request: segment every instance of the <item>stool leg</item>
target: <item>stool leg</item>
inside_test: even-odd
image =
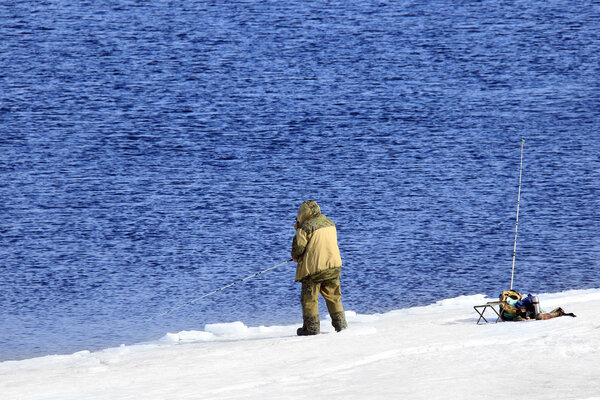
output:
[[[486,306],[483,307],[483,311],[479,311],[478,306],[474,306],[474,308],[479,315],[479,320],[478,318],[477,324],[480,324],[481,319],[483,319],[487,324],[488,322],[486,318],[485,318],[483,314],[485,313],[485,309],[488,307]]]

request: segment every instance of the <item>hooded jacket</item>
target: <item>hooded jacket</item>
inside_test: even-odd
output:
[[[295,227],[296,231],[292,244],[292,258],[298,260],[295,281],[300,281],[310,276],[322,271],[333,268],[338,268],[342,266],[342,262],[337,242],[337,231],[335,225],[331,220],[321,213],[319,206],[314,200],[308,200],[301,205],[298,211]]]

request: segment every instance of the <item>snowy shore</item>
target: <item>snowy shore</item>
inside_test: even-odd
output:
[[[0,363],[0,398],[9,400],[60,399],[290,399],[496,399],[512,397],[529,399],[600,399],[600,288],[551,294],[538,294],[542,308],[548,312],[558,305],[578,318],[564,317],[549,320],[477,325],[473,306],[491,300],[479,294],[441,301],[428,306],[405,309],[377,315],[358,315],[347,311],[349,329],[340,333],[334,332],[327,319],[322,319],[322,334],[314,337],[299,337],[295,335],[296,326],[248,327],[241,322],[209,325],[202,331],[190,331],[168,334],[157,342],[109,349],[94,353],[83,351],[70,355],[59,355]]]

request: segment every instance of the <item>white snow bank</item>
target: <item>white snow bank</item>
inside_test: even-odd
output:
[[[269,326],[249,327],[240,321],[230,323],[209,324],[205,325],[204,331],[182,331],[178,333],[168,333],[157,342],[158,344],[163,343],[176,344],[207,341],[227,341],[249,339],[263,339],[290,336],[291,334],[295,335],[297,327],[283,326]],[[334,331],[328,316],[323,316],[322,329],[322,333],[328,333]],[[348,321],[361,320],[368,320],[370,316],[363,316],[357,317],[356,313],[352,311],[346,311],[346,317]]]
[[[263,326],[255,327],[249,327],[239,321],[231,323],[209,324],[205,326],[204,331],[184,331],[177,333],[169,333],[162,338],[159,343],[187,343],[205,341],[219,341],[230,340],[253,339],[275,337],[282,336],[289,332],[289,327],[278,326],[268,327]]]
[[[490,300],[481,295],[467,296],[440,301],[431,305],[372,315],[347,314],[349,328],[341,333],[334,332],[327,317],[322,316],[322,334],[314,337],[296,337],[296,326],[249,327],[240,322],[206,325],[202,331],[186,331],[168,334],[156,342],[110,349],[93,353],[86,351],[64,356],[50,356],[21,361],[0,362],[0,398],[5,399],[293,399],[305,397],[317,399],[498,399],[510,396],[529,399],[600,399],[600,382],[598,375],[600,356],[600,289],[538,295],[542,308],[548,311],[558,306],[576,314],[578,318],[564,317],[550,320],[476,325],[477,315],[472,307]]]

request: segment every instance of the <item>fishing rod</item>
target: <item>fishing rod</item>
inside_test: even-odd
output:
[[[225,289],[250,279],[270,270],[277,268],[294,260],[290,259],[284,262],[258,272],[245,278],[235,281],[227,285],[213,291],[205,294],[197,298],[180,305],[174,308],[149,319],[150,320],[160,317],[164,316],[196,302],[207,297]]]
[[[514,289],[513,288],[514,272],[516,253],[517,236],[518,228],[519,205],[520,205],[521,181],[522,174],[523,156],[523,150],[525,139],[522,137],[521,148],[520,166],[519,179],[518,198],[517,205],[516,222],[515,231],[515,235],[513,251],[512,267],[511,280],[510,290]]]

